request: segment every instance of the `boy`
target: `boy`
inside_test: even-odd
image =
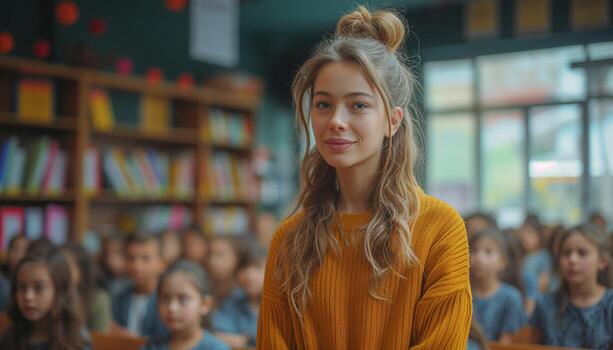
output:
[[[239,264],[237,272],[237,278],[240,288],[235,290],[219,307],[212,315],[211,320],[213,328],[216,332],[217,336],[229,345],[233,347],[254,347],[256,338],[258,313],[263,285],[264,276],[266,261],[266,251],[252,241],[250,246],[247,250],[244,255],[239,258]]]
[[[158,279],[164,268],[161,251],[161,245],[157,236],[141,234],[137,234],[129,237],[126,243],[126,262],[127,272],[131,282],[126,288],[113,296],[113,318],[115,322],[129,332],[141,336],[147,336],[164,334],[168,332],[159,317],[157,309],[156,291]]]

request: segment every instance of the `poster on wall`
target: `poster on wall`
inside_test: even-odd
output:
[[[229,68],[235,67],[239,61],[239,5],[238,0],[190,0],[190,57],[195,60],[206,62]]]
[[[515,3],[515,33],[519,35],[534,34],[543,34],[550,31],[551,21],[551,5],[550,0],[520,0]]]
[[[465,29],[464,27],[465,38],[472,39],[487,37],[492,37],[498,35],[499,29],[499,2],[496,0],[475,0],[467,3],[465,9]]]

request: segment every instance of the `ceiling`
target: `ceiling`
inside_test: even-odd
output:
[[[376,8],[388,7],[403,8],[409,11],[427,7],[442,6],[446,4],[461,2],[461,0],[374,0],[358,2],[354,0],[311,0],[307,1],[291,0],[245,0],[241,6],[241,28],[248,33],[258,35],[283,32],[290,32],[294,34],[303,33],[321,32],[321,29],[332,28],[342,14],[354,8],[359,4],[363,4],[369,7]]]

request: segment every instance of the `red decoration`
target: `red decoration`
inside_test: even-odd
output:
[[[107,23],[102,19],[98,18],[94,18],[90,20],[88,27],[89,33],[93,36],[99,36],[103,35],[106,31]]]
[[[179,87],[183,88],[188,89],[192,87],[194,83],[194,79],[192,75],[187,73],[182,73],[178,78],[178,83]]]
[[[8,32],[0,32],[0,53],[5,54],[9,53],[13,50],[14,46],[14,40],[12,34]]]
[[[77,20],[79,16],[79,8],[75,2],[70,0],[64,0],[59,2],[56,6],[55,11],[56,18],[58,22],[62,25],[67,26],[74,24]]]
[[[116,62],[116,68],[118,73],[122,75],[128,75],[132,73],[133,68],[133,64],[131,59],[126,57],[121,57],[123,58],[119,58]]]
[[[35,57],[40,58],[46,58],[50,55],[51,51],[51,47],[48,41],[44,40],[40,39],[42,40],[37,40],[34,45],[34,53]]]
[[[178,12],[183,10],[186,6],[187,4],[187,0],[165,0],[165,2],[167,9],[174,12]]]
[[[160,68],[156,67],[153,67],[148,70],[146,74],[147,80],[151,83],[155,84],[160,83],[163,79],[163,72]]]

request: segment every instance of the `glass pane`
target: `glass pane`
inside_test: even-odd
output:
[[[570,63],[578,61],[583,61],[585,54],[582,46],[569,47],[539,50],[488,56],[478,58],[477,63],[479,78],[480,103],[486,106],[524,104],[585,98],[585,79],[583,70],[570,68]]]
[[[531,184],[530,209],[537,212],[545,223],[560,223],[568,225],[573,225],[579,223],[582,217],[581,204],[581,176],[582,172],[581,153],[581,125],[580,108],[576,105],[568,105],[564,106],[532,108],[530,115],[530,139],[531,145],[529,165],[529,171]]]
[[[593,101],[590,104],[590,169],[591,177],[590,184],[591,188],[590,199],[590,212],[599,212],[606,217],[609,223],[609,229],[613,229],[613,119],[613,99]]]
[[[476,208],[475,139],[476,134],[475,127],[475,117],[471,114],[455,114],[451,115],[433,115],[429,117],[428,131],[427,168],[427,181],[430,194],[440,198],[451,204],[459,211],[464,214],[471,212]]]
[[[425,95],[427,108],[431,110],[439,110],[451,108],[455,108],[468,107],[472,105],[474,100],[473,87],[473,72],[470,60],[456,60],[454,61],[432,62],[425,64]]]
[[[486,211],[495,214],[501,227],[518,227],[525,216],[524,206],[525,168],[524,146],[525,142],[523,117],[521,111],[504,111],[490,112],[483,115],[482,122],[481,148],[483,180],[483,206]]]
[[[597,60],[602,59],[613,58],[613,42],[601,42],[603,43],[588,44],[588,53],[591,60]]]

